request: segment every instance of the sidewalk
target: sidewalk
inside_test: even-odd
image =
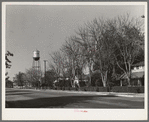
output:
[[[122,97],[144,97],[144,93],[127,93],[113,92],[95,92],[85,91],[87,92],[81,91],[67,91],[57,90],[56,91],[67,92],[76,93],[89,94],[103,95],[119,96]],[[56,90],[54,90],[52,90],[54,91]]]
[[[51,91],[52,92],[59,92],[74,93],[85,94],[100,95],[109,95],[113,96],[128,97],[142,97],[140,98],[144,97],[144,93],[128,93],[114,92],[98,92],[84,91],[75,91],[63,90],[65,91],[61,90],[57,90],[47,89],[46,90],[42,89],[36,89],[38,90],[34,89],[25,89],[28,90],[43,91],[43,92],[47,91],[47,92]],[[24,88],[23,90],[25,90]]]
[[[114,94],[115,96],[128,97],[144,97],[144,93],[120,93],[112,92],[109,94]]]

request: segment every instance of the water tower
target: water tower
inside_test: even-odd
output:
[[[33,73],[35,77],[34,76],[34,81],[35,79],[38,84],[38,87],[41,83],[41,72],[40,59],[40,51],[36,50],[34,51],[33,52],[33,62],[32,66],[33,70]],[[40,84],[39,85],[39,83],[40,83]]]

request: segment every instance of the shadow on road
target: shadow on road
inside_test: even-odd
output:
[[[20,92],[18,93],[22,92],[19,90],[23,90],[23,91],[24,92],[26,93],[31,91],[27,90],[24,90],[23,89],[15,90],[13,89],[12,91],[11,89],[9,90],[6,89],[6,91],[9,95],[9,93],[13,93]]]
[[[86,101],[84,100],[90,100],[101,97],[115,97],[117,96],[109,95],[104,96],[100,95],[101,96],[97,95],[99,96],[95,95],[97,96],[68,96],[56,97],[42,98],[27,100],[11,101],[7,102],[9,101],[6,101],[6,108],[61,108],[66,105],[69,104],[78,103],[82,103]]]
[[[29,94],[33,94],[31,92],[27,91],[27,90],[22,92],[19,90],[15,90],[11,91],[13,90],[9,91],[7,90],[6,94],[7,96],[10,95],[20,95]]]
[[[10,95],[21,95],[28,94],[32,94],[30,93],[14,93],[10,94],[6,94],[7,96]]]
[[[38,91],[31,92],[30,90],[22,90],[24,91],[16,90],[7,90],[6,95],[7,96],[9,96],[13,98],[13,96],[16,97],[21,97],[23,96],[28,98],[24,100],[24,99],[17,100],[13,99],[12,101],[7,101],[7,98],[6,101],[6,108],[83,108],[83,106],[87,106],[84,108],[132,108],[144,108],[144,102],[140,101],[135,101],[135,98],[129,99],[128,98],[124,99],[120,98],[117,96],[111,94],[107,95],[97,95],[81,94],[77,94],[69,92],[70,93],[58,92],[52,92],[52,94],[49,94],[49,92],[44,92],[42,93]],[[27,99],[30,98],[32,99]]]

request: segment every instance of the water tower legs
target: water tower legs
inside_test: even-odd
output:
[[[41,83],[41,77],[42,73],[41,75],[41,69],[40,60],[35,61],[33,58],[33,64],[32,65],[34,78],[33,76],[34,79],[33,79],[36,83],[36,87],[40,87]]]

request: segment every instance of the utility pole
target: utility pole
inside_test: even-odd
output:
[[[46,82],[46,61],[48,60],[44,60],[44,65],[45,69],[44,67],[45,71],[45,84]]]

